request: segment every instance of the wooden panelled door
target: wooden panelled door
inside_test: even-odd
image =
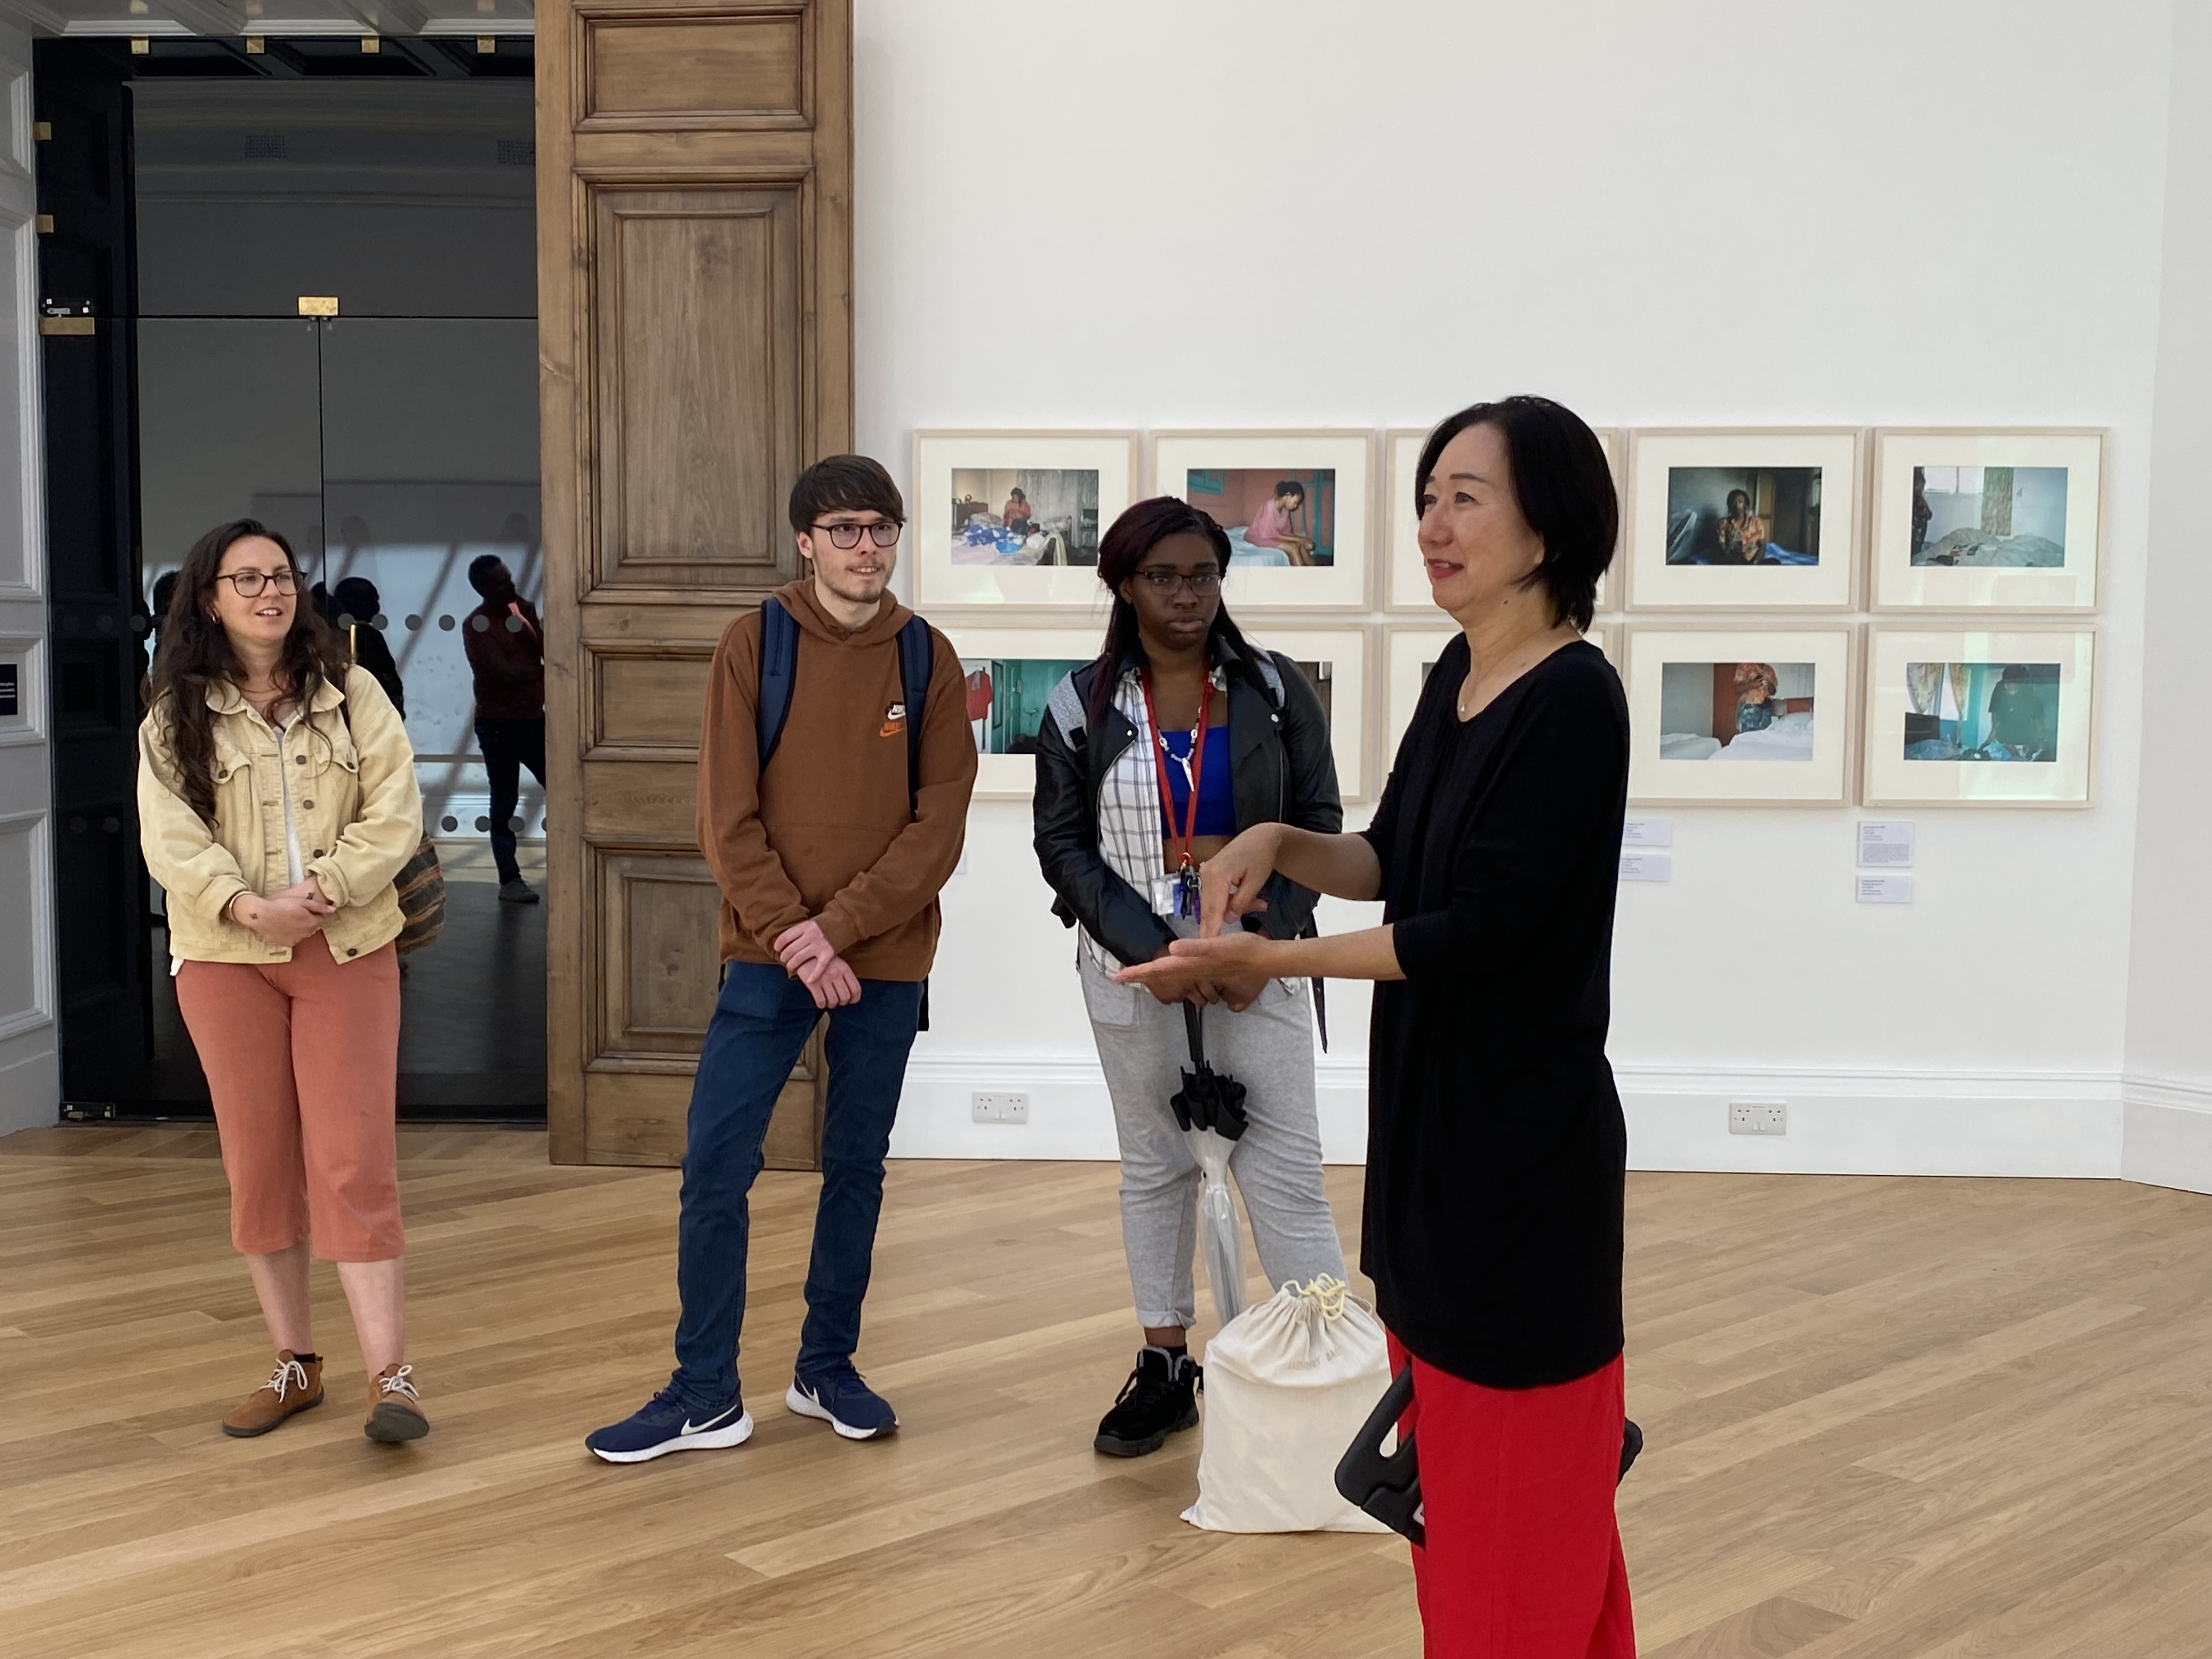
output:
[[[850,0],[540,0],[537,9],[538,225],[547,641],[549,1115],[555,1161],[658,1164],[680,1158],[691,1078],[718,985],[717,895],[694,835],[696,753],[710,652],[727,622],[798,572],[784,503],[798,470],[852,445]],[[771,1165],[813,1168],[817,1160],[822,1071],[818,1036],[783,1091],[767,1146]]]

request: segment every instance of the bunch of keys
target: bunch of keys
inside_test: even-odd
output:
[[[1201,914],[1202,884],[1199,871],[1187,861],[1174,878],[1174,913],[1176,917],[1196,921]]]

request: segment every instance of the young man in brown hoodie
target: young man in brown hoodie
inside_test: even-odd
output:
[[[820,1196],[805,1293],[808,1311],[787,1407],[857,1439],[892,1432],[896,1416],[853,1367],[881,1200],[884,1158],[939,929],[937,895],[957,864],[977,763],[957,654],[933,629],[925,705],[906,708],[898,636],[913,615],[888,594],[904,512],[898,489],[875,460],[841,455],[809,467],[791,492],[790,519],[809,573],[773,598],[797,626],[795,668],[782,727],[761,764],[764,606],[725,629],[710,670],[698,770],[698,839],[720,888],[723,985],[704,1044],[690,1109],[679,1221],[678,1365],[667,1387],[633,1416],[587,1436],[588,1449],[610,1462],[640,1462],[675,1450],[736,1446],[751,1434],[734,1365],[745,1292],[750,1193],[772,1108],[821,1012],[830,1012]],[[919,748],[910,756],[907,722],[921,720]]]

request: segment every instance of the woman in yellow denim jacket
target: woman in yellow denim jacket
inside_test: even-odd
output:
[[[161,627],[150,708],[142,726],[138,800],[144,859],[165,893],[179,1003],[209,1080],[231,1191],[233,1242],[246,1256],[278,1360],[268,1382],[222,1419],[226,1433],[258,1436],[322,1399],[322,1364],[309,1325],[308,1252],[337,1262],[369,1376],[365,1433],[381,1442],[415,1439],[428,1426],[404,1349],[404,1239],[398,1211],[394,1127],[399,1000],[396,939],[404,924],[392,880],[421,841],[422,812],[410,746],[397,710],[302,596],[304,585],[289,544],[259,523],[242,519],[211,530],[187,554]]]

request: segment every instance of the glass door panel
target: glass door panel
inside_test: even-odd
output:
[[[428,820],[447,870],[449,921],[438,943],[410,958],[402,1030],[401,1105],[422,1109],[538,1110],[544,1106],[544,908],[501,902],[488,847],[489,786],[473,738],[473,694],[461,627],[479,601],[466,576],[471,562],[489,553],[503,559],[533,605],[540,599],[537,337],[534,320],[340,318],[321,325],[324,578],[332,592],[348,577],[366,577],[378,590],[378,616],[355,622],[383,628],[402,682]],[[526,879],[543,887],[544,790],[526,771],[516,827]]]

